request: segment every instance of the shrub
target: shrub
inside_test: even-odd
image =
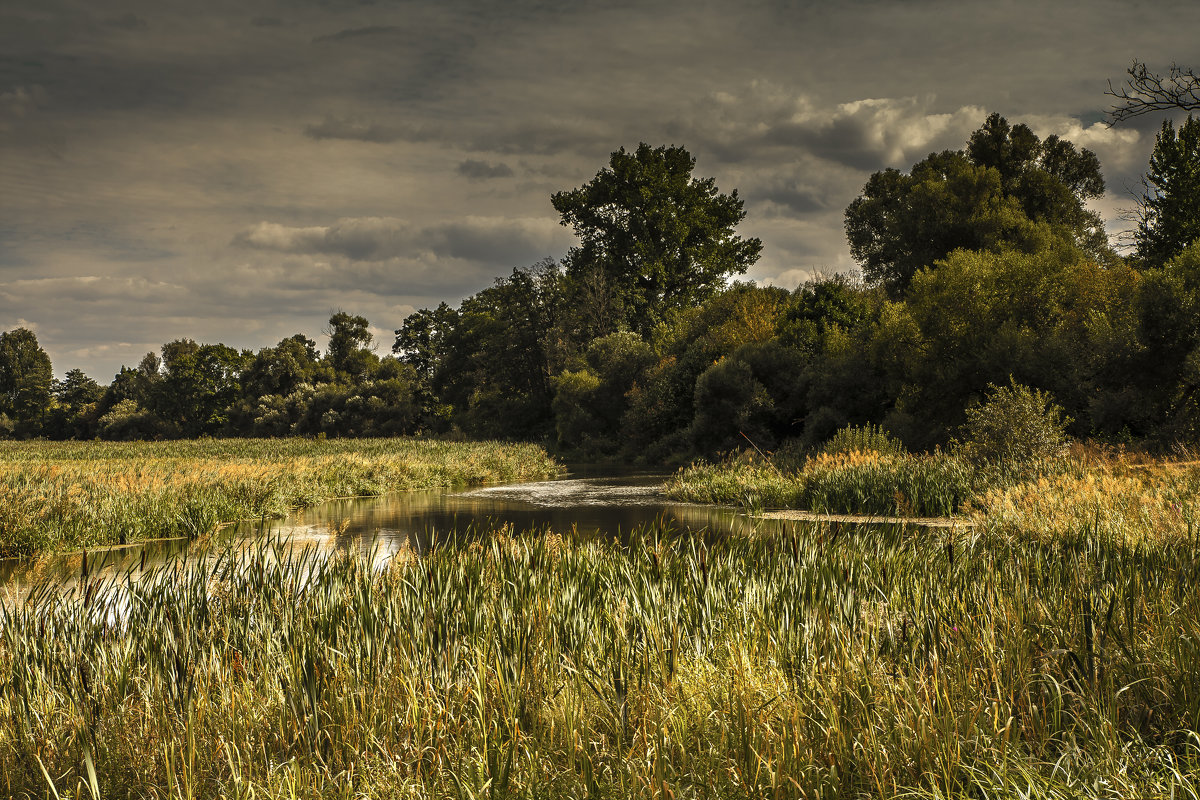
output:
[[[870,452],[897,456],[905,454],[904,446],[899,440],[892,437],[883,427],[868,423],[861,427],[848,425],[840,429],[822,446],[822,452],[830,455],[855,452]]]
[[[1017,383],[1010,378],[1010,385],[1003,387],[989,384],[990,395],[981,403],[974,404],[966,410],[966,421],[961,430],[960,455],[976,466],[990,468],[1006,475],[1015,475],[1062,455],[1067,445],[1066,427],[1072,420],[1064,415],[1050,394]]]

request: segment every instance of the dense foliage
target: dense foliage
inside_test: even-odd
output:
[[[1060,409],[1070,435],[1119,442],[1142,440],[1164,445],[1200,443],[1200,251],[1195,220],[1195,170],[1200,161],[1200,122],[1164,127],[1151,158],[1138,253],[1122,259],[1108,247],[1097,217],[1084,203],[1104,190],[1095,154],[992,114],[961,150],[929,155],[906,173],[891,169],[874,174],[846,213],[848,237],[864,274],[817,277],[795,290],[726,281],[756,260],[761,243],[734,232],[745,213],[737,193],[720,194],[713,180],[693,177],[694,159],[680,147],[620,149],[590,183],[554,195],[551,202],[581,239],[564,261],[521,267],[458,304],[419,310],[401,322],[390,358],[374,354],[366,320],[340,311],[330,319],[328,351],[300,333],[256,353],[179,339],[118,374],[106,389],[75,370],[51,386],[34,334],[18,328],[0,341],[0,430],[10,435],[116,439],[222,435],[296,435],[363,436],[420,433],[544,441],[574,459],[682,460],[743,448],[811,450],[846,426],[879,425],[913,452],[948,444],[992,386],[1026,386]]]

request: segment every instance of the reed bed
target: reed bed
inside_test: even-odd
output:
[[[678,471],[666,484],[667,495],[675,499],[694,502],[805,509],[817,512],[929,517],[954,514],[972,497],[977,476],[974,470],[962,460],[940,453],[923,456],[869,451],[816,454],[804,460],[798,468],[789,468],[770,461],[753,461],[744,456],[721,464],[697,463]]]
[[[375,567],[365,558],[289,552],[279,541],[61,591],[47,586],[0,610],[0,791],[15,797],[644,797],[1195,798],[1200,796],[1200,547],[1190,541],[1133,545],[1083,529],[1052,542],[883,528],[854,533],[821,526],[798,526],[789,537],[703,541],[656,527],[637,532],[625,545],[503,530]]]
[[[1059,470],[1006,485],[995,486],[979,493],[967,511],[995,536],[1033,538],[1052,542],[1086,526],[1102,537],[1125,540],[1128,544],[1155,544],[1179,538],[1192,539],[1200,533],[1197,527],[1200,495],[1200,464],[1167,462],[1131,463],[1122,459],[1067,460]]]
[[[160,538],[204,535],[222,523],[240,519],[282,516],[289,511],[335,497],[379,495],[391,491],[542,478],[557,474],[560,468],[540,447],[520,444],[462,443],[413,439],[320,440],[260,440],[239,439],[146,443],[18,443],[0,442],[0,558]]]

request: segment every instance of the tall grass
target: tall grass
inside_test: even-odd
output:
[[[459,443],[415,439],[319,440],[256,440],[238,439],[141,443],[0,443],[0,557],[169,537],[202,535],[226,521],[277,515],[334,497],[378,495],[389,491],[550,477],[560,469],[541,448],[529,444]]]
[[[87,795],[93,787],[105,797],[937,797],[1198,797],[1200,757],[1200,547],[1189,541],[1134,547],[1082,530],[1053,542],[936,535],[889,528],[858,536],[822,527],[800,527],[790,537],[707,542],[651,527],[625,545],[575,541],[546,533],[487,532],[481,540],[395,561],[382,571],[351,555],[290,554],[276,542],[62,592],[47,587],[0,611],[0,790],[12,796]]]
[[[965,462],[942,453],[923,456],[901,455],[871,451],[822,453],[803,460],[798,469],[788,469],[769,462],[759,462],[737,459],[720,464],[697,463],[678,471],[666,484],[666,495],[679,500],[710,503],[740,503],[750,495],[766,506],[787,507],[834,513],[851,513],[893,516],[942,516],[957,512],[974,493],[975,471]]]

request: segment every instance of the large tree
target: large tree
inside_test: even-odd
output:
[[[852,256],[859,262],[868,281],[884,285],[894,296],[903,294],[915,273],[958,249],[980,250],[1011,246],[1028,252],[1041,248],[1051,239],[1065,239],[1095,258],[1108,259],[1110,255],[1101,219],[1086,208],[1085,201],[1103,194],[1104,184],[1095,155],[1053,135],[1042,141],[1024,124],[1012,126],[999,114],[992,114],[970,139],[966,150],[931,154],[906,173],[892,168],[874,173],[846,211],[845,225]]]
[[[1177,131],[1170,120],[1164,121],[1156,141],[1144,179],[1146,190],[1139,202],[1139,220],[1135,238],[1139,260],[1146,266],[1161,266],[1180,253],[1192,242],[1200,238],[1200,121],[1189,115]]]
[[[365,317],[352,315],[344,311],[338,311],[330,317],[328,331],[329,338],[327,359],[338,375],[356,381],[364,380],[378,366],[379,360],[371,350],[373,337],[369,330],[369,322]]]
[[[53,379],[51,361],[39,344],[36,335],[26,328],[17,328],[0,334],[0,412],[19,422],[28,422],[40,418],[50,405]]]
[[[673,310],[694,307],[713,295],[728,276],[744,273],[758,258],[762,245],[757,238],[744,239],[735,233],[735,227],[746,216],[736,191],[720,194],[713,178],[692,178],[695,160],[684,147],[652,147],[642,142],[632,154],[622,148],[612,154],[609,166],[580,188],[553,194],[552,202],[564,225],[570,225],[581,240],[579,246],[571,250],[566,262],[568,278],[577,283],[604,286],[621,321],[645,337]]]

